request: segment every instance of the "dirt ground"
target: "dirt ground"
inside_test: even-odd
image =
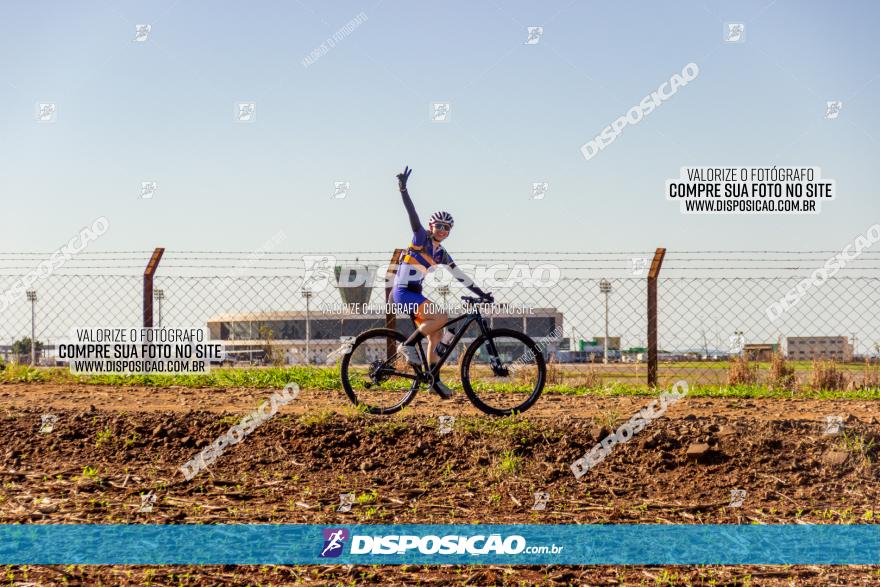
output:
[[[360,415],[349,407],[342,392],[308,390],[188,482],[178,468],[271,394],[271,390],[121,387],[74,385],[0,384],[0,523],[563,523],[767,523],[880,523],[880,403],[861,401],[798,401],[685,398],[578,481],[568,467],[610,431],[650,401],[644,397],[601,398],[546,395],[522,418],[502,421],[484,417],[460,397],[446,403],[425,393],[400,415],[387,418]],[[208,566],[204,567],[7,567],[3,578],[11,584],[72,585],[406,584],[741,585],[880,585],[880,567],[782,567],[364,567],[340,565],[299,567]],[[358,499],[349,513],[336,512],[343,493],[354,493]],[[140,513],[141,495],[151,490],[158,497],[151,512]],[[826,416],[841,416],[843,433],[827,434]],[[59,419],[50,433],[40,433],[42,414],[55,414]],[[457,416],[451,433],[440,433],[438,415]],[[546,510],[533,510],[534,492],[549,492]],[[706,454],[688,457],[688,448],[697,443],[709,444]],[[746,491],[741,505],[731,505],[732,490]]]
[[[44,413],[52,409],[88,409],[91,405],[100,411],[123,412],[173,412],[206,411],[216,413],[245,413],[270,396],[273,390],[248,388],[209,388],[126,386],[63,384],[0,384],[0,407],[15,408],[39,407]],[[824,422],[828,415],[852,416],[867,423],[880,423],[880,402],[857,400],[804,400],[720,398],[688,398],[669,408],[668,417],[713,416],[768,421],[785,419]],[[525,415],[530,419],[555,419],[561,416],[570,416],[577,419],[590,419],[614,412],[626,418],[648,404],[651,399],[644,396],[599,397],[586,395],[574,396],[545,393]],[[472,406],[463,393],[457,393],[451,400],[443,401],[433,394],[422,390],[405,413],[426,416],[452,415],[482,416],[481,412]],[[342,390],[302,390],[296,401],[282,408],[282,413],[296,415],[327,410],[347,412],[352,408]]]

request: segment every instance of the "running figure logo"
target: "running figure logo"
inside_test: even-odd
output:
[[[537,26],[535,27],[527,27],[528,35],[527,39],[524,44],[534,45],[539,43],[541,38],[543,34],[543,26]]]
[[[540,200],[544,198],[548,190],[549,186],[548,182],[532,182],[532,193],[531,198],[534,200]]]
[[[347,181],[334,181],[334,193],[331,197],[337,199],[342,199],[346,197],[348,192],[351,187],[351,183]]]
[[[833,101],[826,101],[825,119],[837,119],[839,115],[842,108],[842,102],[837,100]]]
[[[724,41],[728,43],[743,43],[745,40],[745,27],[744,23],[725,23],[725,34]]]
[[[55,103],[37,103],[37,120],[40,122],[55,122],[57,119],[57,108]]]
[[[450,118],[450,103],[432,103],[431,117],[431,121],[441,123],[449,122]]]
[[[151,24],[138,24],[135,26],[136,30],[136,35],[133,41],[136,42],[145,42],[148,38],[151,31]]]
[[[324,537],[323,549],[320,555],[323,558],[335,558],[342,554],[344,543],[349,537],[349,530],[340,528],[328,528],[322,530]]]
[[[326,287],[328,283],[335,264],[335,256],[321,255],[303,255],[302,257],[305,264],[305,273],[302,288],[309,291],[316,292],[321,291]]]

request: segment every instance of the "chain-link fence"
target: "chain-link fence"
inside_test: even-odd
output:
[[[657,383],[664,386],[678,378],[709,385],[736,383],[775,383],[792,368],[795,383],[806,384],[815,376],[813,359],[835,360],[850,386],[877,385],[866,362],[875,362],[880,348],[878,253],[864,252],[833,272],[826,264],[836,251],[669,252],[657,267]],[[237,364],[329,364],[343,341],[371,327],[385,326],[385,276],[392,252],[165,252],[152,282],[153,326],[209,328],[212,338],[224,341],[229,362]],[[617,382],[644,385],[649,374],[648,281],[656,251],[602,253],[518,252],[456,254],[456,263],[499,302],[488,314],[494,326],[518,328],[538,340],[554,365],[553,376],[558,383],[574,385]],[[0,355],[7,361],[29,362],[31,329],[36,337],[37,363],[56,364],[55,344],[68,338],[73,328],[140,327],[144,318],[145,267],[154,251],[83,252],[47,275],[35,270],[47,253],[1,253],[0,263]],[[426,278],[424,294],[434,302],[454,306],[467,291],[442,269]],[[413,328],[410,320],[401,314],[395,325],[407,334]],[[779,357],[788,359],[780,368]]]

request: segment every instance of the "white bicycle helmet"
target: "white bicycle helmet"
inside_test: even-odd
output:
[[[437,211],[431,215],[429,224],[433,224],[437,222],[446,223],[450,225],[451,228],[454,224],[454,221],[452,215],[445,211]]]

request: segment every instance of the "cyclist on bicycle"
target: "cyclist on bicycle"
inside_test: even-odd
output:
[[[444,210],[431,214],[428,231],[422,226],[407,189],[407,182],[412,170],[407,166],[403,172],[397,175],[400,190],[413,233],[412,240],[402,261],[399,265],[391,295],[391,302],[404,305],[413,317],[418,329],[428,340],[428,355],[432,368],[439,358],[435,350],[442,337],[442,331],[449,318],[445,311],[441,311],[422,294],[422,283],[427,273],[438,265],[445,265],[459,282],[488,303],[494,301],[491,294],[474,285],[472,280],[457,267],[448,252],[442,247],[441,242],[447,238],[454,223],[452,216]],[[413,344],[400,343],[398,349],[412,365],[420,365],[420,360]],[[438,380],[432,388],[444,399],[451,397],[452,391]]]

